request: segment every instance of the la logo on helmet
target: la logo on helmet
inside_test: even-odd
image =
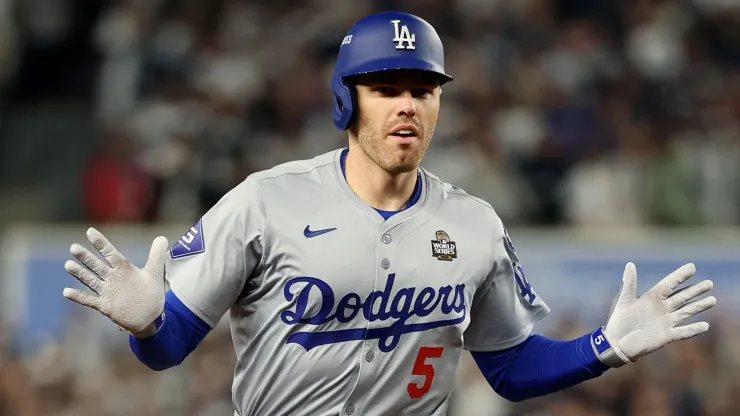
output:
[[[399,26],[401,21],[399,20],[390,20],[394,27],[394,31],[395,35],[393,41],[396,42],[396,49],[413,50],[415,49],[415,34],[411,34],[409,30],[407,25]]]

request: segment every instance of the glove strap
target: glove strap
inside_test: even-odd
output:
[[[623,355],[618,352],[611,345],[604,333],[604,328],[602,327],[591,333],[590,341],[592,348],[597,358],[604,364],[613,368],[617,368],[627,364],[619,355]]]

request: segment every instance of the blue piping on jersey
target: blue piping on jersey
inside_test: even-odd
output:
[[[385,220],[387,220],[394,215],[402,211],[411,207],[417,203],[420,198],[422,186],[421,178],[417,174],[417,179],[414,190],[411,197],[408,202],[403,209],[395,211],[390,211],[382,210],[374,208]],[[345,162],[348,152],[348,148],[343,149],[340,161],[342,172],[346,180]]]

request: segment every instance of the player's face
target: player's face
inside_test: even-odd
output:
[[[387,172],[394,174],[412,171],[418,167],[432,138],[438,118],[441,91],[437,77],[432,73],[417,71],[402,71],[398,70],[366,74],[358,77],[355,84],[357,89],[358,114],[353,129],[361,148],[375,163]]]

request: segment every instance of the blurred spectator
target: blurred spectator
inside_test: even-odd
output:
[[[139,93],[139,81],[143,65],[143,56],[142,49],[147,31],[147,22],[152,8],[143,2],[134,0],[120,1],[103,12],[93,33],[94,46],[101,56],[97,87],[97,116],[102,120],[108,122],[114,122],[125,116],[135,108]]]
[[[100,150],[90,161],[84,170],[82,182],[88,221],[99,223],[120,222],[146,222],[156,219],[157,213],[157,191],[151,176],[134,160],[135,144],[124,130],[110,130],[101,144]]]

